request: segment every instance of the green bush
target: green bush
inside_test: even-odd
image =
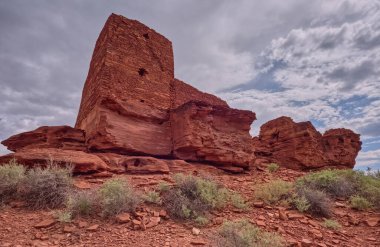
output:
[[[365,198],[361,196],[355,195],[357,196],[352,196],[350,199],[350,203],[352,208],[363,211],[370,209],[372,206],[370,202]]]
[[[158,185],[158,190],[161,192],[165,192],[169,190],[170,189],[170,185],[168,183],[164,182],[160,182]]]
[[[67,211],[62,211],[58,212],[56,216],[58,221],[64,223],[70,223],[72,220],[72,216],[71,212]]]
[[[279,168],[279,165],[275,163],[270,163],[267,168],[269,172],[274,173],[272,172],[276,172]]]
[[[67,167],[65,168],[59,167],[55,165],[50,165],[45,168],[38,167],[33,169],[29,170],[20,185],[20,192],[22,197],[26,202],[29,207],[34,209],[51,208],[56,208],[63,205],[66,201],[67,195],[72,187],[72,179],[71,175],[72,169]]]
[[[310,203],[309,202],[304,195],[300,196],[295,196],[295,197],[292,201],[292,203],[296,208],[298,211],[303,213],[304,212],[308,211],[310,207]]]
[[[97,209],[98,205],[98,197],[96,193],[96,191],[89,190],[86,190],[82,191],[76,191],[71,193],[68,197],[67,201],[67,205],[66,205],[68,210],[72,216],[77,216],[79,215],[84,216],[88,216],[95,213]]]
[[[322,225],[327,228],[329,229],[336,230],[340,229],[341,227],[341,226],[337,221],[329,219],[325,219],[325,220]]]
[[[224,207],[228,203],[229,191],[209,178],[208,180],[188,175],[188,176],[181,174],[176,174],[174,178],[176,182],[176,185],[168,190],[163,196],[163,204],[167,210],[173,217],[181,219],[194,219],[200,216],[202,216],[210,210]]]
[[[149,193],[148,191],[144,197],[145,202],[151,203],[154,204],[161,204],[162,201],[161,200],[160,194],[155,191],[149,191]]]
[[[129,184],[125,181],[120,180],[116,179],[111,179],[106,182],[100,187],[99,192],[100,202],[102,209],[102,214],[104,217],[108,217],[116,215],[123,212],[134,212],[137,206],[141,200],[140,198]]]
[[[241,195],[237,193],[231,193],[230,197],[232,205],[236,208],[244,210],[247,210],[249,207],[248,203],[247,203]]]
[[[296,185],[297,189],[309,188],[309,189],[322,191],[333,197],[340,197],[348,199],[352,196],[360,196],[364,198],[372,205],[376,208],[380,210],[380,180],[372,174],[364,174],[366,172],[350,170],[323,170],[315,173],[311,173],[297,180]]]
[[[246,221],[237,221],[233,222],[226,222],[222,225],[217,234],[215,238],[215,245],[219,247],[278,247],[285,246],[285,242],[280,236],[276,234],[263,231]]]
[[[263,184],[256,187],[255,186],[255,191],[254,196],[255,198],[263,201],[268,204],[275,204],[279,202],[280,200],[285,199],[289,196],[292,189],[292,183],[281,180],[275,180],[268,183]]]
[[[208,224],[209,222],[209,221],[206,217],[202,216],[199,216],[195,218],[194,221],[197,225],[202,226],[204,226]]]
[[[25,168],[21,165],[17,164],[16,160],[11,160],[9,163],[0,165],[0,204],[4,203],[5,202],[10,199],[14,199],[17,195],[18,188],[20,184],[24,179],[25,175]]]

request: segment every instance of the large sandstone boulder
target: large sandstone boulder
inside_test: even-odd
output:
[[[24,149],[20,150],[15,153],[8,154],[0,157],[0,164],[6,163],[13,159],[16,159],[18,163],[22,164],[29,167],[44,166],[54,163],[54,164],[62,166],[73,166],[73,173],[88,173],[104,171],[109,169],[108,165],[101,159],[98,156],[80,151],[58,149],[56,148],[37,148],[33,149]]]
[[[10,150],[15,152],[22,149],[29,148],[58,148],[66,150],[71,150],[84,151],[88,150],[85,144],[85,134],[83,130],[77,129],[67,126],[43,126],[31,131],[22,133],[12,136],[5,140],[0,143],[5,146]]]
[[[191,101],[176,109],[172,112],[173,154],[177,158],[189,161],[204,161],[221,165],[230,165],[247,168],[254,160],[254,155],[250,144],[251,138],[249,132],[250,126],[255,119],[255,114],[249,111],[232,109],[226,106],[217,106],[198,101]]]
[[[348,168],[352,168],[355,164],[355,159],[361,148],[360,136],[350,130],[344,129],[329,130],[323,135],[317,131],[310,121],[306,122],[295,123],[290,117],[281,117],[270,121],[261,126],[259,137],[253,139],[253,144],[257,158],[256,163],[263,160],[270,162],[275,162],[285,167],[296,169],[313,169],[325,167]]]

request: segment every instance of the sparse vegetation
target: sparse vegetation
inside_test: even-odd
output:
[[[171,215],[176,218],[183,219],[195,219],[200,216],[204,216],[208,211],[223,207],[228,203],[229,195],[229,191],[217,183],[210,179],[205,179],[188,175],[176,174],[174,178],[176,182],[176,185],[166,192],[163,196],[163,204]]]
[[[156,204],[161,204],[162,202],[161,198],[159,193],[155,191],[150,191],[148,192],[147,192],[144,198],[145,201],[149,203]]]
[[[333,230],[337,230],[341,228],[341,226],[337,221],[329,219],[326,219],[323,223],[322,225],[327,228]]]
[[[164,182],[160,182],[158,185],[158,190],[161,192],[165,192],[169,190],[170,189],[170,185],[168,183]]]
[[[209,221],[206,217],[202,216],[199,216],[195,218],[194,221],[197,225],[202,226],[204,226],[208,224],[209,222]]]
[[[38,167],[33,169],[29,170],[26,174],[20,185],[20,192],[22,197],[26,202],[29,207],[34,209],[51,208],[56,208],[63,205],[66,201],[67,194],[71,190],[72,186],[71,168],[66,167],[66,168],[59,167],[55,165],[50,165],[45,168]]]
[[[232,193],[230,196],[231,202],[234,207],[239,209],[246,210],[250,207],[249,206],[248,204],[240,194],[236,193]]]
[[[72,213],[68,211],[59,211],[56,216],[58,221],[64,223],[70,223],[72,220]]]
[[[21,182],[24,180],[25,174],[25,168],[21,165],[17,164],[16,160],[11,160],[10,162],[6,164],[0,165],[0,205],[10,199],[12,199],[16,197],[17,196],[17,192]]]
[[[279,201],[287,198],[290,194],[292,187],[292,183],[281,180],[275,180],[268,183],[256,186],[255,189],[254,197],[257,199],[261,200],[268,204],[275,204],[279,202]]]
[[[352,208],[363,211],[370,209],[372,206],[370,202],[365,198],[361,196],[355,195],[357,196],[352,196],[350,199],[350,203]]]
[[[304,195],[300,196],[295,196],[295,197],[292,201],[293,204],[299,212],[305,212],[309,210],[310,206],[311,206],[309,202]]]
[[[298,189],[297,193],[297,197],[300,198],[305,198],[308,203],[309,207],[308,205],[306,212],[316,216],[330,217],[332,213],[332,206],[331,201],[328,196],[327,194],[322,191],[316,190],[314,189],[305,188],[301,189]]]
[[[270,163],[267,167],[268,171],[272,173],[277,171],[279,169],[279,165],[275,163]]]
[[[126,181],[115,179],[111,179],[104,183],[99,190],[99,194],[100,202],[102,209],[102,214],[104,217],[108,217],[116,215],[122,212],[134,212],[137,206],[141,200],[140,198],[133,189]]]
[[[247,221],[237,221],[233,222],[225,222],[221,227],[215,239],[216,246],[221,247],[254,247],[258,246],[263,247],[279,247],[284,246],[284,242],[282,238],[278,235],[274,233],[265,232],[254,226]]]
[[[72,216],[77,216],[79,215],[84,216],[88,216],[95,213],[95,212],[97,208],[98,200],[98,196],[95,191],[90,190],[86,190],[84,191],[76,191],[69,194],[67,201],[67,208],[69,212],[70,212]]]

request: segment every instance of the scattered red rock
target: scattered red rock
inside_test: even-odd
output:
[[[47,228],[53,226],[56,222],[56,220],[52,219],[46,219],[44,220],[43,220],[36,224],[34,227],[39,229],[40,228]]]

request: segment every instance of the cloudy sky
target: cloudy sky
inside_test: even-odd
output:
[[[311,120],[321,132],[334,127],[348,127],[361,134],[363,147],[358,159],[358,168],[380,168],[380,2],[376,0],[289,0],[285,1],[273,0],[260,1],[248,0],[233,1],[225,0],[150,0],[134,1],[90,0],[0,0],[0,140],[21,131],[31,130],[42,125],[73,125],[78,111],[81,93],[96,39],[107,17],[113,12],[142,22],[164,35],[173,42],[177,77],[204,91],[217,94],[234,107],[255,111],[258,119],[253,125],[252,134],[256,135],[261,124],[271,119],[284,115],[290,116],[297,121]],[[0,152],[5,153],[6,149],[0,145]]]

